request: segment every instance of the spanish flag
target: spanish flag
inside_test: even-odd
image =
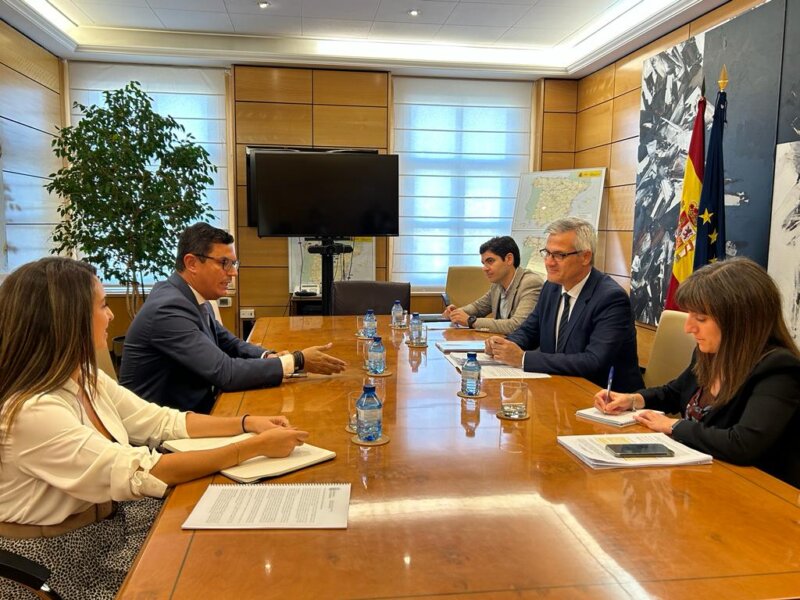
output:
[[[673,265],[665,303],[665,309],[680,310],[674,300],[678,287],[693,271],[697,224],[698,209],[704,176],[705,132],[704,114],[707,100],[702,96],[698,102],[698,106],[689,147],[683,182],[680,211],[675,236],[675,245]]]

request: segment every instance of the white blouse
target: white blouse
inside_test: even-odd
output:
[[[94,408],[100,420],[116,441],[112,442],[95,429],[78,400],[79,386],[71,379],[59,390],[30,398],[20,408],[9,433],[4,430],[0,450],[0,522],[45,525],[58,524],[71,515],[86,510],[91,505],[113,500],[131,500],[146,496],[162,497],[168,486],[149,472],[162,456],[153,449],[163,440],[188,438],[185,413],[146,402],[99,370]]]

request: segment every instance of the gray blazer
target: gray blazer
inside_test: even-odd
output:
[[[469,315],[479,317],[474,324],[474,329],[481,329],[502,334],[507,334],[517,329],[532,311],[536,305],[544,280],[540,275],[525,268],[517,268],[508,292],[510,300],[510,317],[503,319],[495,318],[499,311],[501,296],[503,289],[502,285],[497,283],[493,284],[485,295],[468,305],[461,308]]]
[[[208,312],[198,304],[188,284],[176,272],[168,280],[157,283],[126,333],[120,376],[120,383],[141,397],[157,404],[200,413],[210,413],[218,391],[232,391],[279,385],[283,377],[282,363],[278,358],[261,359],[264,348],[242,341],[209,316]]]

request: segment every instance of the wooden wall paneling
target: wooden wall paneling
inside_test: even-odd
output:
[[[612,141],[620,141],[620,140],[639,136],[640,116],[640,96],[641,92],[640,88],[637,88],[613,99],[612,130]]]
[[[240,276],[238,281],[239,301],[240,307],[267,306],[283,306],[287,304],[289,286],[288,267],[243,267],[239,269]]]
[[[375,281],[387,281],[387,267],[376,267],[375,272]]]
[[[61,78],[58,58],[5,23],[0,22],[0,62],[55,92],[60,93]]]
[[[576,115],[571,113],[549,113],[545,112],[543,116],[542,141],[542,152],[573,152],[575,148]]]
[[[637,347],[639,359],[639,365],[645,367],[648,365],[652,349],[654,337],[656,332],[656,328],[645,324],[636,323],[637,343]]]
[[[237,186],[246,186],[246,144],[236,144],[236,182]]]
[[[578,83],[574,80],[568,80],[548,79],[544,81],[544,106],[543,110],[546,112],[567,112],[574,113],[577,109],[577,97]]]
[[[605,231],[597,231],[596,253],[594,259],[594,266],[601,271],[606,272],[605,264],[606,260],[605,258],[606,252],[606,241],[607,235]]]
[[[632,231],[633,227],[635,203],[635,185],[622,186],[609,188],[607,221],[606,222],[606,229],[620,231]]]
[[[386,148],[388,143],[387,126],[387,108],[367,107],[314,105],[313,110],[314,125],[313,130],[313,146],[320,146],[377,148]]]
[[[561,170],[574,168],[574,153],[568,152],[563,152],[559,153],[553,152],[543,152],[541,158],[541,163],[540,170],[544,171],[551,170]]]
[[[609,185],[613,187],[616,186],[636,184],[636,173],[638,157],[638,137],[612,144],[609,177]]]
[[[238,257],[243,267],[288,267],[288,243],[286,237],[258,237],[256,227],[239,226],[237,230]]]
[[[3,152],[3,170],[45,178],[58,170],[62,165],[61,159],[52,152],[51,144],[55,136],[0,117],[0,146]]]
[[[632,231],[608,231],[604,233],[606,238],[605,251],[605,272],[611,274],[621,276],[630,277],[632,253],[632,241],[633,235]]]
[[[615,72],[614,65],[612,64],[578,81],[577,92],[577,111],[583,111],[590,107],[612,99],[614,96],[614,86]]]
[[[689,23],[690,32],[689,37],[694,36],[718,25],[725,21],[735,17],[744,12],[765,2],[765,0],[731,0]]]
[[[388,74],[383,72],[338,71],[331,70],[313,70],[313,104],[322,104],[346,106],[363,106],[388,107]],[[381,145],[386,147],[386,141]]]
[[[24,76],[4,65],[0,64],[0,115],[6,118],[53,134],[57,133],[56,127],[61,123],[61,95]]]
[[[236,101],[251,101],[285,103],[312,103],[312,71],[308,69],[262,67],[253,67],[236,65],[234,69],[234,92]]]
[[[388,255],[388,248],[389,238],[384,236],[374,237],[375,253],[375,261],[376,267],[380,267],[384,268],[387,267]]]
[[[614,92],[615,97],[623,94],[641,86],[642,63],[646,59],[689,38],[689,24],[677,29],[619,60],[615,63]]]
[[[237,224],[241,226],[247,226],[247,189],[246,185],[236,185],[236,200]]]
[[[312,145],[312,110],[310,105],[245,102],[236,102],[236,143],[241,144]]]
[[[580,151],[599,146],[611,143],[612,131],[612,123],[613,101],[609,100],[578,113],[577,116],[575,150]]]

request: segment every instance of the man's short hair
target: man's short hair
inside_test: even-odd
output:
[[[479,251],[482,254],[489,251],[497,255],[504,260],[508,253],[513,254],[514,262],[514,268],[519,267],[520,261],[520,252],[518,246],[512,237],[508,236],[498,236],[490,239],[481,245]]]
[[[177,271],[181,272],[185,270],[184,257],[189,254],[200,255],[207,255],[211,252],[213,244],[222,244],[229,245],[233,243],[234,239],[232,235],[226,231],[212,226],[206,223],[197,223],[187,228],[181,235],[179,239],[175,266]]]
[[[594,260],[596,253],[596,234],[593,226],[588,222],[582,219],[575,217],[565,217],[551,222],[547,227],[545,231],[546,236],[574,231],[576,235],[575,242],[575,250],[580,251],[592,251],[592,256],[591,264],[594,265]]]

